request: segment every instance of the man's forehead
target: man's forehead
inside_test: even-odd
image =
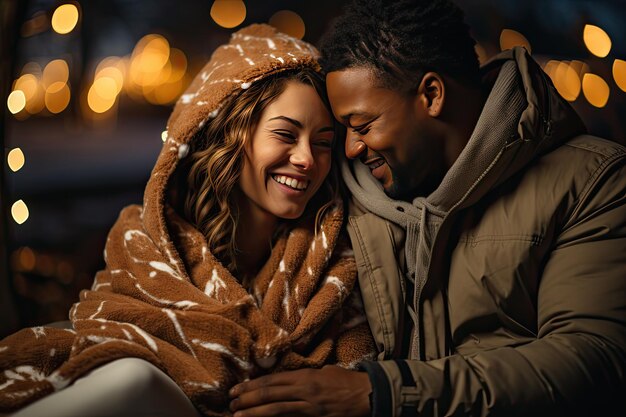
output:
[[[379,86],[376,81],[374,71],[367,67],[354,67],[327,73],[327,86],[328,94],[334,115],[338,120],[347,121],[353,117],[358,117],[367,118],[372,117],[374,110],[378,108],[382,101],[386,101],[390,92]]]
[[[329,85],[332,83],[333,88],[352,87],[360,87],[365,88],[374,86],[376,78],[374,71],[368,67],[364,66],[359,66],[357,67],[352,67],[336,71],[329,72],[327,75],[327,82]]]

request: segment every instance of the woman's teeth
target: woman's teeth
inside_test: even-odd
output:
[[[284,176],[280,175],[272,175],[272,178],[277,182],[286,185],[291,188],[298,190],[304,190],[308,187],[309,181],[305,180],[301,181],[294,178]]]

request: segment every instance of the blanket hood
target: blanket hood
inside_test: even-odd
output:
[[[145,229],[156,242],[162,242],[162,251],[175,253],[168,231],[164,213],[166,206],[167,186],[180,160],[186,156],[189,151],[189,143],[208,120],[215,117],[225,101],[242,90],[249,88],[251,84],[270,75],[289,70],[308,68],[321,71],[317,60],[320,53],[308,43],[279,32],[273,27],[263,24],[253,24],[232,34],[229,43],[218,47],[209,60],[177,102],[167,124],[167,136],[145,189],[143,203],[143,221]]]

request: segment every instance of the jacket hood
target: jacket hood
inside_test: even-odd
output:
[[[523,48],[518,47],[499,54],[481,68],[484,83],[489,94],[474,130],[465,147],[436,190],[426,198],[418,197],[411,203],[394,200],[385,195],[382,186],[372,177],[367,168],[359,160],[342,162],[342,175],[355,199],[368,210],[403,227],[420,217],[418,206],[428,206],[429,210],[442,216],[451,211],[472,205],[490,190],[513,175],[536,158],[563,143],[569,138],[585,132],[585,128],[580,118],[566,101],[560,97],[549,78]]]
[[[163,241],[164,250],[174,250],[168,232],[164,214],[167,185],[179,162],[189,151],[189,143],[208,120],[215,117],[226,100],[239,92],[248,88],[255,82],[269,76],[283,71],[310,68],[316,71],[321,71],[317,60],[319,53],[313,46],[303,41],[279,32],[273,27],[263,24],[253,24],[232,34],[229,42],[217,48],[209,60],[177,102],[167,124],[167,136],[152,172],[144,193],[143,221],[149,234],[158,241]]]

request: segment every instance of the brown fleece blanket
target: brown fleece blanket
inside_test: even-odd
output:
[[[75,330],[37,327],[23,330],[0,341],[0,411],[14,410],[64,387],[96,367],[122,357],[138,357],[151,362],[169,375],[205,415],[227,415],[227,390],[237,382],[265,373],[335,363],[347,367],[374,356],[375,346],[366,322],[355,283],[356,275],[355,262],[341,237],[342,212],[339,208],[328,213],[316,234],[312,224],[305,222],[293,228],[275,243],[270,258],[257,277],[249,293],[212,255],[202,233],[180,217],[166,204],[168,184],[201,126],[215,116],[225,100],[264,77],[283,71],[305,68],[319,69],[316,59],[317,52],[310,44],[288,36],[267,25],[251,25],[233,34],[229,43],[218,48],[177,104],[168,123],[168,135],[146,188],[143,207],[133,206],[124,209],[109,235],[105,251],[106,269],[98,273],[91,291],[84,291],[69,314]]]
[[[107,240],[105,257],[108,267],[97,274],[92,290],[82,292],[78,303],[73,306],[70,316],[75,330],[39,327],[25,329],[0,341],[0,409],[5,411],[15,409],[66,386],[78,377],[101,365],[123,357],[138,357],[151,362],[168,374],[205,415],[226,415],[227,389],[244,379],[268,372],[320,366],[330,363],[351,367],[361,360],[373,357],[375,349],[355,288],[356,266],[350,251],[343,247],[341,236],[342,211],[336,208],[326,216],[316,237],[311,225],[296,227],[277,241],[268,261],[254,281],[251,294],[214,258],[200,232],[168,208],[166,218],[174,245],[155,241],[144,231],[141,206],[130,206],[122,211]]]

